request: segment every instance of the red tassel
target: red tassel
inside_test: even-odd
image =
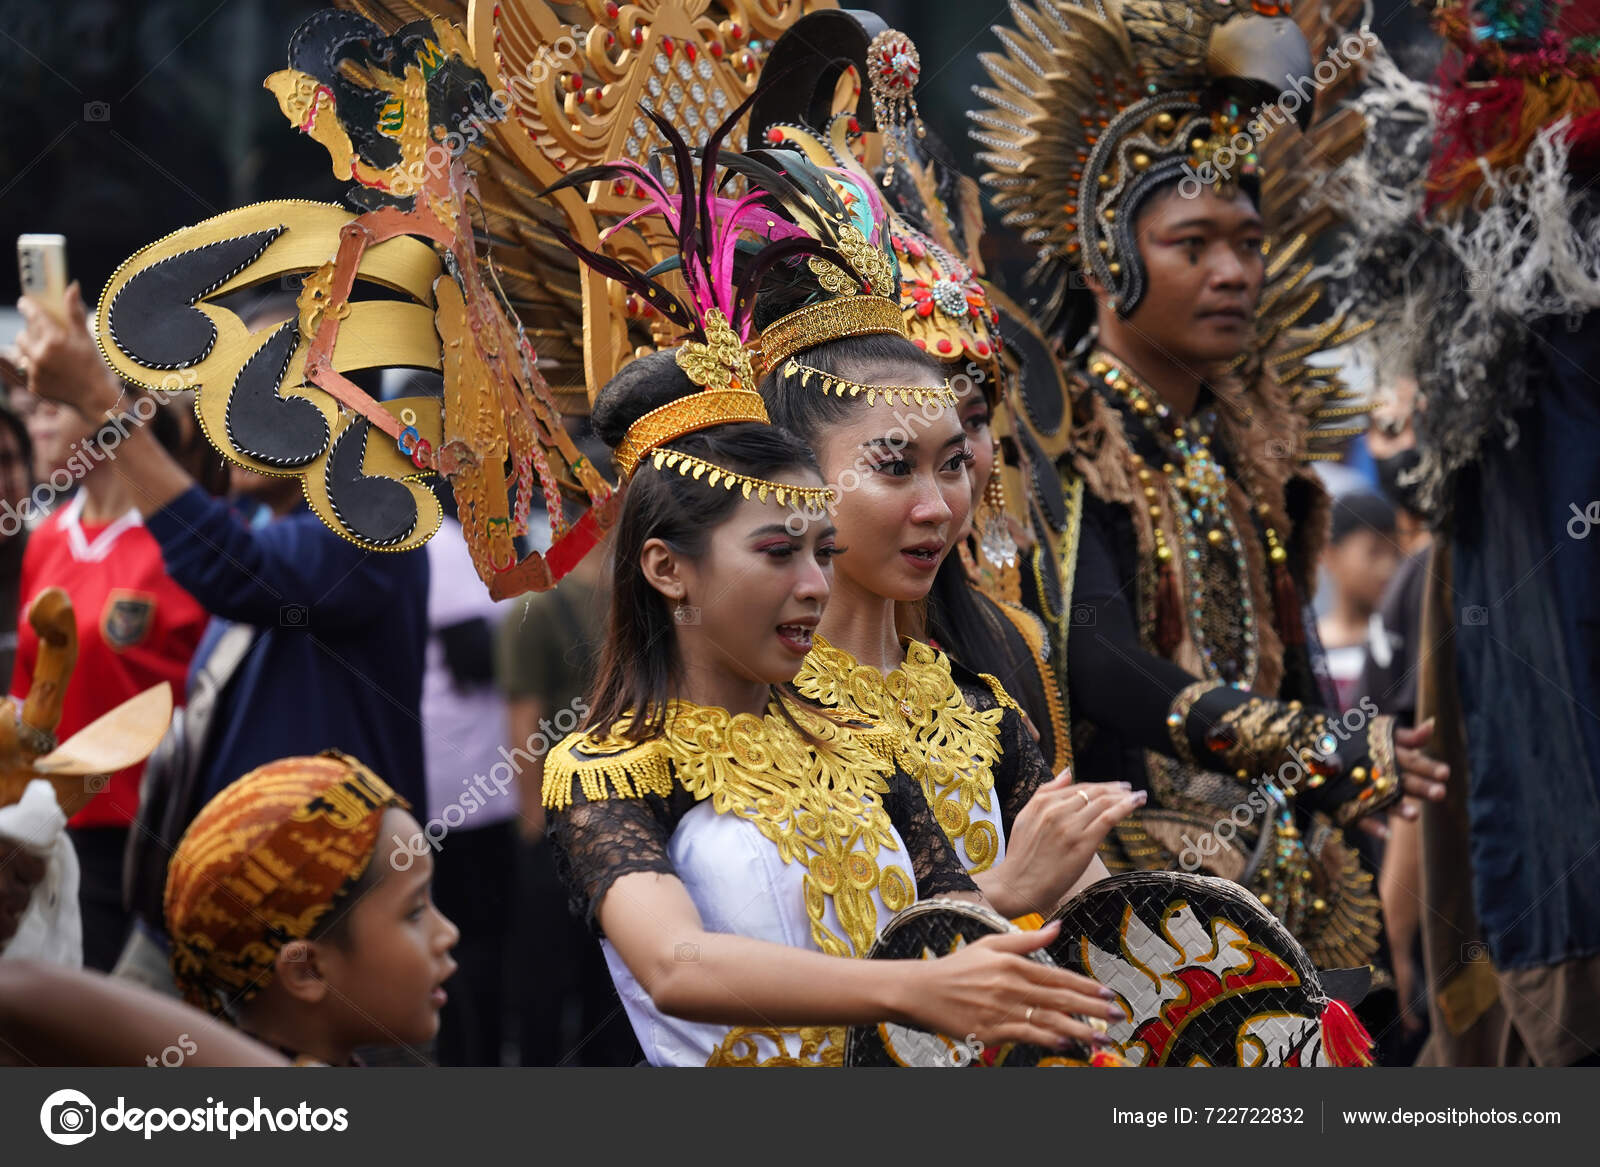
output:
[[[1302,646],[1305,642],[1305,632],[1298,592],[1286,564],[1277,562],[1273,565],[1274,597],[1280,638],[1285,646]]]
[[[1320,1025],[1323,1047],[1333,1065],[1340,1067],[1364,1067],[1373,1065],[1373,1039],[1357,1017],[1345,1002],[1336,999],[1330,1001],[1320,1016]]]
[[[1156,649],[1161,656],[1170,658],[1183,637],[1181,614],[1182,605],[1173,562],[1169,559],[1160,563],[1156,609],[1155,632]]]
[[[558,580],[564,577],[603,537],[595,507],[591,507],[574,526],[567,531],[544,555],[552,580]]]

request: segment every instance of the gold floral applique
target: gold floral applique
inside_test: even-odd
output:
[[[883,799],[893,764],[849,733],[833,734],[823,750],[812,747],[788,720],[770,712],[763,718],[675,701],[669,707],[663,736],[635,746],[617,734],[573,736],[553,751],[546,765],[544,801],[552,809],[569,805],[575,783],[588,799],[670,793],[674,781],[698,800],[710,799],[717,814],[732,813],[754,824],[777,849],[782,860],[804,865],[803,892],[813,940],[821,951],[836,956],[864,956],[876,936],[878,919],[874,890],[889,912],[897,912],[916,901],[915,883],[902,866],[878,864],[882,849],[899,850]],[[836,936],[825,923],[825,908],[831,902],[845,937]]]
[[[846,1031],[841,1028],[809,1027],[756,1027],[738,1026],[732,1028],[707,1059],[706,1066],[753,1068],[780,1067],[839,1067],[843,1065]]]
[[[847,652],[817,637],[794,682],[795,690],[807,699],[895,730],[898,762],[919,781],[939,822],[969,873],[988,871],[999,854],[999,835],[992,821],[971,815],[975,807],[991,813],[994,808],[994,769],[1002,757],[998,731],[1005,707],[979,711],[968,705],[952,677],[947,657],[924,643],[908,640],[903,665],[886,675],[859,663]]]

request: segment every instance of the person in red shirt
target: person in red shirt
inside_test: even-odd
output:
[[[114,445],[123,439],[115,430],[99,431],[73,410],[29,397],[29,427],[39,484],[18,508],[24,521],[34,521],[47,507],[55,508],[31,532],[23,558],[17,617],[17,647],[10,691],[27,693],[39,648],[38,636],[23,617],[34,598],[47,586],[65,589],[75,609],[79,646],[78,662],[65,696],[58,736],[63,740],[129,698],[162,681],[170,683],[175,701],[182,702],[189,664],[209,618],[198,602],[166,574],[159,545],[143,526],[131,485],[118,473]],[[138,803],[143,764],[92,781],[104,789],[68,823],[81,868],[80,894],[85,966],[109,972],[123,947],[130,923],[122,891],[123,853]],[[158,437],[178,434],[175,418],[151,418]],[[28,332],[23,333],[17,349],[28,352]]]

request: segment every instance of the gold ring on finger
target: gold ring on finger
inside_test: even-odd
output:
[[[1031,1020],[1037,1006],[1030,1004],[1025,1011],[1024,1018],[1025,1024],[1031,1024]]]
[[[1090,804],[1090,799],[1086,791],[1081,788],[1075,792],[1083,799],[1083,803],[1087,808]]]

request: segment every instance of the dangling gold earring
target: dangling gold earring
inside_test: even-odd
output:
[[[998,568],[1009,569],[1017,565],[1019,550],[1006,519],[1004,483],[1001,473],[1002,466],[997,456],[981,498],[977,515],[980,547],[986,560]]]

